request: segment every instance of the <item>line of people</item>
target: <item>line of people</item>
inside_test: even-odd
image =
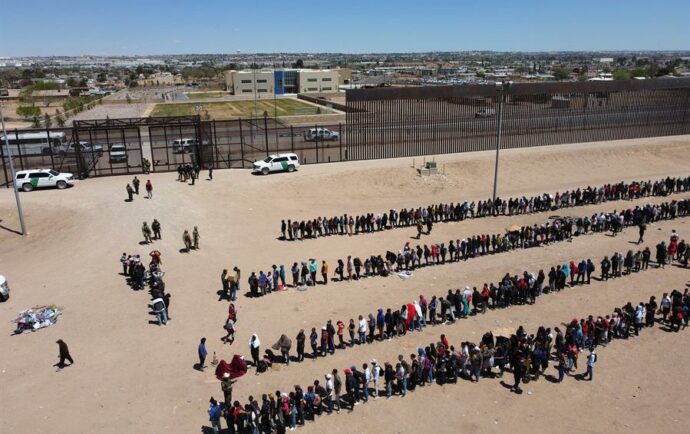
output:
[[[501,309],[516,305],[534,304],[541,295],[559,291],[579,285],[591,284],[591,276],[597,268],[591,258],[574,260],[551,267],[547,274],[542,268],[536,273],[525,271],[520,275],[505,274],[497,282],[485,283],[479,288],[449,289],[446,295],[427,297],[420,294],[419,299],[402,305],[399,309],[391,308],[379,308],[377,312],[352,318],[347,323],[341,320],[328,319],[322,327],[319,334],[314,326],[308,336],[302,328],[296,336],[296,356],[291,356],[292,342],[284,333],[273,348],[280,351],[280,357],[267,349],[260,357],[260,345],[255,344],[259,337],[254,333],[255,340],[250,341],[252,363],[257,373],[263,372],[277,362],[287,364],[291,361],[303,362],[306,356],[312,360],[334,354],[336,350],[387,340],[421,330],[428,325],[449,324],[490,310]],[[612,262],[607,255],[600,261],[601,281],[633,274],[648,269],[650,250],[647,246],[644,263],[641,259],[639,266],[632,266],[622,259],[619,266],[618,258],[624,258],[623,252],[614,252]],[[657,269],[665,263],[657,258]],[[307,341],[311,348],[311,353],[307,353]],[[625,257],[633,255],[630,250]],[[611,273],[611,263],[615,264]]]
[[[126,277],[128,285],[135,290],[142,290],[148,285],[151,297],[151,302],[149,306],[156,317],[158,325],[166,325],[170,318],[169,313],[171,294],[165,292],[165,284],[163,280],[164,272],[161,267],[162,263],[161,254],[159,250],[154,250],[149,253],[150,261],[147,268],[144,264],[140,255],[136,254],[129,255],[124,252],[120,259],[122,270],[121,275]]]
[[[686,177],[670,177],[653,181],[620,182],[615,184],[606,184],[597,188],[592,186],[557,192],[553,196],[547,193],[529,198],[525,197],[517,197],[506,200],[500,198],[468,203],[433,204],[428,206],[406,209],[399,211],[392,209],[385,213],[368,213],[355,216],[346,214],[332,217],[318,217],[301,221],[288,219],[282,220],[279,239],[292,241],[334,235],[354,235],[417,225],[418,238],[426,229],[426,234],[430,234],[434,223],[454,221],[461,221],[467,218],[533,213],[618,200],[627,200],[652,196],[664,196],[690,190],[690,176]]]
[[[419,388],[434,385],[458,384],[458,379],[477,382],[484,378],[503,378],[506,371],[512,374],[512,384],[500,380],[503,386],[518,394],[522,393],[521,384],[539,380],[542,376],[552,383],[561,383],[569,374],[580,379],[593,381],[598,358],[597,347],[605,346],[616,340],[638,336],[643,329],[660,323],[665,331],[678,331],[687,326],[690,309],[690,294],[674,290],[663,295],[660,308],[654,296],[634,306],[630,302],[606,315],[589,315],[580,319],[575,318],[566,323],[565,329],[541,326],[532,334],[528,334],[524,327],[520,325],[511,336],[496,336],[490,331],[486,332],[478,343],[466,341],[453,345],[445,335],[406,357],[401,353],[395,361],[380,363],[375,359],[358,367],[354,364],[342,370],[334,369],[304,388],[298,385],[289,390],[262,394],[260,401],[251,395],[243,406],[239,401],[218,403],[212,396],[208,412],[212,430],[220,432],[222,418],[231,433],[283,433],[307,422],[314,422],[317,417],[346,409],[352,412],[357,405],[367,403],[370,398],[399,396],[403,397]],[[588,348],[584,370],[578,366],[578,358]]]
[[[492,234],[479,234],[465,239],[414,247],[408,242],[396,253],[389,251],[384,255],[373,255],[363,260],[358,257],[348,256],[346,260],[338,259],[334,276],[338,281],[358,279],[365,277],[382,276],[414,270],[418,267],[443,264],[496,253],[506,252],[514,249],[536,247],[570,239],[574,236],[594,232],[612,231],[615,236],[625,227],[638,226],[640,235],[638,242],[642,242],[648,223],[684,217],[690,214],[690,199],[683,199],[654,204],[648,204],[610,213],[595,213],[592,218],[597,224],[587,224],[587,218],[561,218],[538,225],[507,228],[504,233]],[[286,280],[288,271],[284,265],[273,265],[266,274],[262,269],[258,275],[252,271],[248,280],[250,297],[263,296],[280,289],[328,284],[329,264],[323,259],[319,265],[316,259],[311,258],[307,261],[294,262],[289,271],[292,277],[292,286]],[[320,270],[321,280],[316,280]]]

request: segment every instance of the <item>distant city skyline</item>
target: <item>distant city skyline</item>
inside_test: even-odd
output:
[[[690,1],[670,0],[656,8],[647,2],[631,0],[623,4],[586,0],[571,4],[533,0],[503,1],[481,4],[439,0],[427,4],[408,0],[369,2],[354,0],[342,5],[311,0],[301,0],[294,8],[273,0],[245,4],[216,0],[193,3],[161,0],[106,2],[102,0],[73,0],[63,3],[41,0],[29,3],[15,0],[5,0],[0,35],[0,56],[37,56],[205,54],[260,53],[388,53],[460,51],[535,52],[566,51],[690,51],[686,20],[690,13]]]

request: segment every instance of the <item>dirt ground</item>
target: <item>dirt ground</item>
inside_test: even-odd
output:
[[[632,248],[638,232],[630,228],[621,236],[589,235],[564,243],[419,270],[407,282],[394,277],[335,283],[301,292],[290,290],[258,299],[238,298],[238,337],[232,346],[220,343],[228,302],[217,300],[222,268],[241,267],[243,293],[249,272],[310,258],[327,259],[333,271],[338,258],[397,250],[416,233],[414,227],[351,237],[331,237],[300,242],[277,241],[281,219],[382,211],[437,202],[486,199],[492,194],[493,152],[436,156],[446,174],[427,179],[416,175],[411,158],[303,166],[297,173],[260,177],[241,170],[215,171],[213,182],[202,179],[194,186],[176,182],[174,173],[139,176],[155,185],[152,201],[138,195],[132,203],[124,202],[127,176],[82,180],[70,189],[37,191],[21,195],[30,235],[23,238],[14,233],[18,226],[12,190],[0,190],[0,270],[12,287],[11,300],[0,305],[0,340],[1,432],[191,433],[209,425],[206,412],[209,396],[223,397],[211,368],[203,373],[193,370],[199,338],[206,336],[209,353],[228,360],[236,353],[249,357],[248,340],[256,332],[267,349],[284,333],[293,338],[301,328],[321,327],[327,319],[348,319],[409,302],[420,295],[441,295],[448,289],[494,281],[507,272],[535,271],[572,259],[591,258],[597,263],[605,255]],[[628,341],[617,341],[600,351],[594,383],[569,378],[559,385],[543,380],[526,385],[524,395],[516,396],[494,379],[425,388],[403,398],[381,399],[355,408],[355,413],[325,416],[299,430],[306,432],[537,432],[556,429],[568,432],[686,432],[690,419],[684,404],[690,382],[688,375],[690,332],[668,333],[656,328]],[[494,311],[452,325],[432,327],[391,341],[349,348],[329,357],[278,368],[258,376],[251,371],[236,383],[235,399],[309,384],[334,369],[376,360],[390,361],[446,334],[452,343],[479,339],[486,330],[511,330],[522,324],[530,331],[589,314],[605,314],[629,301],[635,303],[674,288],[682,291],[690,281],[688,269],[669,266],[606,282],[595,282],[539,298],[536,304]],[[500,164],[499,195],[535,194],[622,180],[655,179],[670,175],[689,175],[690,137],[683,136],[503,151]],[[162,251],[167,291],[171,293],[170,322],[164,328],[149,323],[148,293],[131,291],[119,273],[121,252],[146,254],[154,248]],[[435,225],[433,233],[420,241],[428,243],[498,231],[512,224],[540,223],[549,219],[546,213]],[[23,309],[54,302],[65,310],[56,326],[12,337],[12,319]],[[690,219],[651,224],[644,244],[652,247],[675,229],[687,240],[690,236]],[[655,197],[629,202],[617,202],[567,210],[568,215],[584,215],[663,200]],[[163,240],[141,247],[141,222],[161,221]],[[201,235],[200,250],[181,254],[183,230],[197,225]],[[67,341],[76,364],[57,372],[57,338]]]

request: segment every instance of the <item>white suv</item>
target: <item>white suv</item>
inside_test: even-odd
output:
[[[337,141],[339,138],[339,133],[328,129],[318,127],[320,128],[312,128],[304,132],[304,141]]]
[[[299,168],[299,159],[297,155],[293,153],[286,153],[284,154],[277,154],[271,155],[262,160],[254,162],[253,167],[253,173],[259,173],[266,175],[270,172],[285,171],[292,172],[298,168]]]
[[[110,144],[109,155],[109,159],[111,163],[122,163],[127,162],[127,154],[126,145],[123,143]]]
[[[51,187],[56,187],[59,189],[63,189],[70,185],[74,185],[74,176],[70,173],[61,173],[51,169],[35,169],[31,170],[26,170],[18,171],[16,174],[15,182],[18,188],[19,188],[26,192],[31,192],[34,188]]]

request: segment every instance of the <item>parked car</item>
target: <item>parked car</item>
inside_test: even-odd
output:
[[[259,173],[266,175],[270,172],[286,171],[291,172],[299,168],[299,159],[297,155],[293,153],[287,153],[283,154],[277,154],[271,155],[262,160],[254,162],[253,167],[253,173]]]
[[[59,189],[63,189],[70,185],[73,185],[74,181],[73,173],[61,173],[51,169],[33,169],[31,170],[24,170],[16,172],[15,182],[18,188],[26,192],[30,192],[35,188],[52,187],[56,187]]]
[[[332,131],[328,129],[318,127],[320,128],[312,128],[304,132],[304,141],[337,141],[339,138],[339,133]]]
[[[478,110],[475,114],[475,118],[481,118],[492,117],[496,115],[496,113],[495,109],[487,108],[486,109],[482,109]]]
[[[9,299],[9,292],[10,292],[8,284],[6,279],[4,276],[0,275],[0,302],[3,302]]]
[[[84,141],[80,141],[78,145],[81,153],[88,155],[92,153],[99,155],[101,155],[103,151],[102,145],[96,144],[92,144],[88,142]],[[75,153],[75,148],[74,143],[60,145],[56,150],[58,154],[63,155],[70,154],[70,155]]]
[[[127,162],[127,158],[126,145],[122,143],[110,144],[109,155],[109,159],[111,163],[120,163]]]
[[[194,139],[186,138],[184,139],[174,140],[172,148],[173,148],[173,153],[189,153],[193,152],[194,148],[197,144],[197,141]]]

